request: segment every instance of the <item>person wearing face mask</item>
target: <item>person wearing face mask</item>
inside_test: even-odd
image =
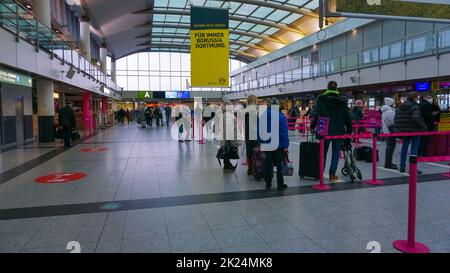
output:
[[[435,131],[435,125],[433,113],[433,105],[432,107],[433,100],[432,96],[427,94],[428,95],[422,95],[419,104],[421,113],[426,125],[428,131],[430,132]],[[428,144],[430,140],[430,136],[422,136],[421,138],[421,142],[419,151],[419,155],[422,156],[427,156]]]
[[[394,99],[387,97],[384,100],[384,104],[381,108],[382,116],[382,131],[386,134],[393,133],[394,129],[394,122],[395,114],[394,103]],[[392,163],[393,154],[395,150],[396,146],[396,141],[397,141],[396,137],[387,137],[386,140],[385,164],[384,167],[388,169],[396,169],[399,167]]]

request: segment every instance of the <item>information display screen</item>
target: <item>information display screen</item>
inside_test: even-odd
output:
[[[177,98],[180,99],[186,99],[190,98],[190,94],[189,91],[179,91],[181,92],[177,92]]]
[[[430,91],[430,83],[428,82],[417,82],[415,86],[417,92],[418,91]]]
[[[157,92],[153,92],[153,98],[158,99],[165,99],[166,94],[165,93],[167,92],[159,91],[155,91]]]
[[[165,98],[168,99],[174,99],[178,98],[177,93],[178,92],[165,92]]]

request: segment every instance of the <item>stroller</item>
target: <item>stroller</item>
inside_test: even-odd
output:
[[[349,176],[352,183],[353,183],[358,179],[360,183],[362,179],[362,174],[360,170],[357,166],[355,158],[353,152],[353,148],[351,143],[351,139],[345,139],[342,145],[342,149],[345,161],[344,166],[341,171],[342,175],[347,176]]]

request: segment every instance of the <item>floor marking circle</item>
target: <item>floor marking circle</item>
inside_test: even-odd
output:
[[[70,172],[72,173],[57,173],[51,174],[44,176],[39,177],[35,179],[35,182],[39,183],[48,184],[52,184],[65,183],[83,179],[88,175],[84,173],[74,172]]]

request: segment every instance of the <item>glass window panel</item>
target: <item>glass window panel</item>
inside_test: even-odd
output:
[[[150,58],[150,70],[154,71],[158,71],[160,70],[159,65],[160,62],[159,57],[159,53],[157,52],[151,52],[150,54],[149,52]]]
[[[154,91],[155,90],[157,91],[161,89],[160,86],[160,78],[158,77],[150,77],[150,90]]]
[[[166,21],[169,22],[179,22],[181,17],[182,16],[176,15],[167,15],[166,17]]]
[[[128,76],[128,90],[132,90],[135,91],[139,90],[139,77],[137,76]]]
[[[274,9],[266,7],[259,7],[258,9],[254,11],[251,15],[252,17],[263,18],[264,18],[269,14],[274,11]]]
[[[261,25],[257,25],[251,29],[252,32],[261,33],[267,30],[268,28],[267,26]]]
[[[181,65],[180,54],[178,53],[171,53],[171,71],[180,71],[181,69]]]
[[[149,58],[148,53],[139,53],[138,56],[139,70],[148,70],[149,68]]]
[[[258,6],[249,4],[243,4],[235,13],[239,15],[248,15],[252,13]]]
[[[160,22],[166,21],[165,20],[165,15],[161,14],[154,14],[153,17],[153,21]]]
[[[170,71],[170,53],[166,52],[161,52],[160,55],[160,71]]]
[[[277,22],[278,22],[282,19],[290,14],[289,12],[282,10],[276,10],[275,12],[267,16],[266,19],[271,20]]]
[[[170,0],[169,5],[170,7],[183,8],[185,7],[188,2],[189,1],[181,0]]]
[[[139,90],[144,91],[148,91],[150,86],[149,83],[149,79],[151,79],[147,76],[143,76],[139,77]]]
[[[169,0],[155,0],[155,6],[160,7],[167,7],[168,5]]]
[[[181,91],[182,89],[181,78],[179,77],[171,77],[171,90],[176,91]]]
[[[244,30],[248,30],[255,26],[255,24],[250,23],[246,22],[242,22],[238,27],[238,29]]]
[[[288,25],[301,18],[302,16],[298,14],[292,14],[282,20],[281,22],[285,24],[289,24]]]
[[[138,70],[138,58],[137,54],[134,54],[127,57],[127,69],[130,70]]]
[[[277,28],[272,27],[268,29],[264,32],[264,34],[269,35],[271,35],[277,32],[278,31],[280,30]]]
[[[306,5],[305,4],[305,8],[311,9],[312,10],[317,9],[319,5],[319,1],[318,0],[314,0],[312,1]]]
[[[169,77],[162,77],[160,78],[161,84],[161,88],[160,90],[170,91],[171,87],[171,78]]]
[[[117,75],[117,84],[121,87],[122,87],[126,90],[128,90],[127,81],[127,76],[123,76]]]
[[[237,27],[240,23],[239,21],[231,20],[229,22],[229,27],[232,28],[232,29]]]

